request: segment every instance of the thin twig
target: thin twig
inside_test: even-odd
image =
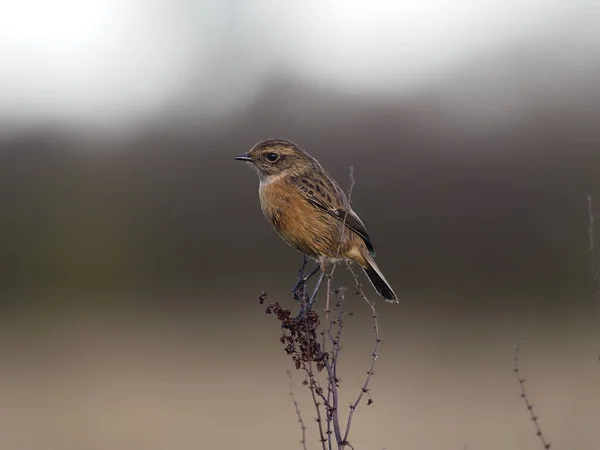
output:
[[[342,304],[344,299],[346,288],[342,287],[337,290],[338,298],[334,310],[338,310],[337,321],[337,331],[334,337],[330,329],[328,332],[329,337],[333,344],[333,348],[332,351],[334,360],[337,361],[341,350],[341,340],[343,331],[344,323],[343,316],[348,313],[342,308]],[[337,375],[337,364],[333,367],[334,371],[334,379],[339,382]]]
[[[358,295],[368,304],[371,309],[374,325],[375,343],[370,366],[360,391],[354,403],[350,404],[350,412],[348,418],[345,434],[343,440],[347,441],[353,416],[354,413],[364,394],[367,394],[369,398],[367,404],[370,405],[373,401],[368,388],[369,383],[371,378],[374,373],[374,367],[378,356],[379,344],[381,341],[379,327],[378,315],[374,303],[367,298],[363,291],[357,275],[354,271],[350,263],[347,263],[347,267],[352,274],[355,281]]]
[[[331,326],[330,313],[330,303],[331,281],[336,268],[338,264],[334,264],[328,277],[327,286],[326,285],[327,291],[325,309],[325,319],[324,330],[322,333],[322,348],[325,353],[326,350],[326,344],[327,342],[326,337],[328,328]],[[332,425],[333,417],[330,412],[332,407],[329,406],[327,428],[329,449],[332,450]],[[332,389],[329,376],[327,394],[327,405],[330,405],[334,401]],[[335,425],[334,427],[334,433],[335,431]],[[336,438],[337,440],[337,433]]]
[[[323,422],[321,412],[321,404],[317,398],[323,396],[320,393],[322,390],[315,378],[312,361],[310,358],[307,363],[303,363],[302,367],[306,373],[308,378],[308,385],[316,412],[317,416],[316,421],[318,426],[320,441],[323,450],[328,450],[326,444],[330,437],[329,432],[326,439],[323,428]],[[309,330],[308,324],[308,312],[304,316],[304,322],[307,330],[303,335],[306,347],[310,347],[310,341],[312,337]],[[304,285],[301,306],[301,311],[305,311],[307,307],[308,301],[306,294],[306,288]],[[304,256],[303,263],[303,269],[306,264],[307,259]],[[325,400],[325,408],[327,409],[328,402]],[[329,430],[329,420],[327,420],[327,427]]]
[[[329,314],[327,313],[327,319],[331,322],[325,322],[328,324],[326,331],[333,343],[333,353],[331,366],[326,360],[326,367],[328,372],[329,386],[332,396],[332,415],[333,425],[339,450],[346,446],[350,446],[347,440],[348,432],[347,428],[344,434],[344,438],[342,438],[342,433],[339,421],[339,406],[337,369],[339,358],[339,353],[341,348],[340,342],[343,325],[343,310],[341,307],[338,319],[338,330],[336,334],[336,338],[332,338],[331,327],[333,320],[329,318]],[[347,191],[348,206],[351,204],[353,190],[355,185],[354,172],[354,167],[350,165],[349,174],[350,184]],[[346,230],[346,222],[348,213],[345,214],[341,226],[341,233],[340,244],[337,251],[337,257],[339,257],[341,250],[341,246],[345,236]],[[328,283],[327,300],[327,311],[330,311],[330,287]],[[334,264],[329,279],[331,279],[338,264]]]
[[[332,400],[329,413],[331,418],[333,428],[337,444],[338,444],[338,449],[342,449],[344,444],[342,440],[342,435],[340,426],[339,422],[338,409],[338,391],[336,382],[335,382],[332,365],[338,364],[336,360],[330,363],[327,359],[325,362],[325,367],[327,371],[328,377],[329,388],[331,389]]]
[[[341,445],[341,430],[339,422],[338,409],[338,388],[336,374],[338,360],[336,352],[336,343],[334,339],[331,339],[332,334],[331,331],[334,321],[331,315],[331,284],[332,276],[338,264],[334,264],[328,277],[325,308],[326,314],[326,321],[323,326],[323,332],[322,349],[325,351],[328,336],[332,341],[333,347],[331,352],[325,354],[324,365],[327,372],[327,413],[328,420],[327,427],[330,447],[332,446],[331,437],[331,427],[333,431],[339,449],[343,448]]]
[[[291,396],[296,413],[301,429],[301,434],[302,438],[300,442],[302,444],[303,450],[307,450],[306,441],[306,427],[303,420],[300,409],[295,397],[293,389],[293,381],[291,371],[287,369],[287,373],[289,380],[289,395]]]
[[[326,444],[327,440],[323,431],[323,423],[320,406],[320,403],[317,397],[317,389],[320,389],[314,377],[314,373],[312,370],[312,364],[309,360],[308,367],[304,366],[305,370],[309,379],[308,383],[308,387],[311,393],[312,400],[316,410],[317,417],[316,421],[318,425],[319,434],[320,438],[320,442],[322,446],[322,450],[327,450]]]
[[[325,359],[325,367],[327,371],[328,385],[328,393],[327,397],[330,401],[329,416],[331,420],[327,427],[333,427],[334,432],[338,449],[343,449],[344,446],[349,445],[342,437],[342,431],[339,419],[339,379],[337,375],[337,371],[339,360],[340,343],[343,326],[343,316],[345,313],[341,307],[344,297],[345,288],[341,288],[336,291],[338,298],[333,310],[338,312],[335,319],[331,319],[324,332],[332,344],[332,349],[328,358]],[[335,323],[337,330],[334,334],[332,329]],[[327,296],[331,297],[331,291],[329,291]]]
[[[539,424],[538,419],[533,410],[534,405],[530,403],[524,386],[526,379],[522,378],[520,374],[519,361],[519,356],[521,347],[527,340],[522,336],[518,341],[515,350],[513,360],[514,363],[513,370],[518,381],[520,392],[520,396],[523,400],[526,406],[536,430],[536,436],[538,436],[545,450],[550,448],[551,444],[545,440],[542,430]]]
[[[347,191],[347,197],[350,204],[351,202],[352,192],[354,188],[355,184],[354,173],[354,167],[350,165],[349,169],[349,173],[350,185]]]
[[[331,290],[331,279],[332,279],[338,263],[334,263],[330,273],[327,285],[327,292],[325,312],[325,324],[328,324],[330,319],[329,315],[331,311],[330,306],[330,300],[329,293]],[[347,193],[348,204],[352,203],[351,202],[352,196],[352,192],[355,185],[354,172],[354,167],[350,165],[349,170],[349,174],[350,184]],[[346,230],[346,226],[347,214],[345,214],[341,226],[341,230],[340,243],[337,250],[336,257],[339,258],[341,252],[341,248],[342,244],[345,234]],[[324,334],[322,345],[325,352],[325,336]]]
[[[330,324],[329,315],[331,311],[330,304],[331,280],[337,267],[337,263],[334,263],[329,275],[327,286],[327,291],[325,311],[326,315],[325,320],[325,324]],[[352,192],[355,185],[354,172],[354,167],[350,165],[349,169],[349,173],[350,185],[347,191],[348,204],[351,204]],[[337,250],[336,257],[339,258],[341,252],[341,248],[342,244],[346,231],[346,227],[347,213],[343,219],[341,226],[341,230],[340,243]],[[323,336],[323,340],[322,347],[325,352],[326,332]]]
[[[330,317],[331,310],[330,301],[331,284],[335,271],[337,267],[337,263],[334,263],[331,270],[328,275],[327,285],[326,286],[327,292],[325,302],[325,307],[324,311],[325,313],[324,330],[322,334],[322,340],[321,345],[324,352],[326,351],[326,345],[327,341],[326,339],[327,335],[327,331],[331,325],[332,321]],[[343,237],[343,230],[342,235]]]

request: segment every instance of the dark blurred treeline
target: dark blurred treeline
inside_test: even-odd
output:
[[[2,235],[0,258],[1,289],[5,292],[103,292],[184,286],[200,290],[221,285],[234,272],[237,281],[267,270],[290,274],[299,259],[279,241],[259,214],[256,176],[231,158],[268,136],[287,136],[305,147],[343,184],[347,184],[348,165],[356,167],[355,207],[373,234],[381,263],[394,281],[410,291],[434,289],[569,289],[586,283],[587,213],[586,194],[596,194],[600,219],[600,128],[589,117],[595,108],[543,103],[523,120],[506,126],[474,130],[454,125],[439,110],[436,98],[417,98],[405,103],[352,100],[300,86],[279,84],[265,90],[252,107],[216,125],[183,117],[161,121],[121,138],[74,134],[53,127],[3,136],[0,145],[0,231]]]

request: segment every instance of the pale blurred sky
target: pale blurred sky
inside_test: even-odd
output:
[[[482,83],[481,90],[503,83],[522,87],[513,91],[515,96],[524,96],[534,86],[550,77],[549,91],[580,83],[600,73],[600,2],[593,0],[416,0],[370,2],[345,0],[326,1],[126,0],[20,0],[0,5],[0,131],[49,124],[83,128],[117,129],[134,126],[173,108],[173,103],[185,98],[184,110],[199,120],[219,119],[247,107],[270,79],[287,78],[348,95],[400,99],[445,86]],[[512,111],[510,96],[501,88],[491,100],[508,102],[508,108],[495,108],[500,112]],[[454,102],[469,94],[458,89],[446,94]],[[461,80],[461,66],[476,73],[475,79]],[[520,61],[501,61],[520,49],[524,51]],[[523,64],[540,70],[519,71]],[[494,88],[484,95],[494,96]],[[479,60],[490,68],[479,67]]]

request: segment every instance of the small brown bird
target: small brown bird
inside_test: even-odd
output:
[[[364,224],[353,210],[345,193],[336,182],[317,161],[296,144],[286,139],[267,139],[256,144],[249,152],[235,157],[235,159],[251,163],[255,168],[260,179],[259,194],[262,210],[265,216],[282,238],[293,247],[320,263],[320,268],[324,272],[327,263],[343,260],[352,260],[361,266],[377,292],[388,302],[399,302],[396,295],[374,261],[374,249]],[[319,270],[318,266],[309,277]]]

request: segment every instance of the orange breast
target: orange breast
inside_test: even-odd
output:
[[[322,256],[328,258],[347,257],[356,260],[355,254],[365,244],[360,237],[347,228],[344,230],[342,243],[341,222],[309,203],[297,187],[287,181],[285,177],[260,186],[259,193],[262,209],[265,216],[282,238],[298,250],[313,258],[317,259]]]

